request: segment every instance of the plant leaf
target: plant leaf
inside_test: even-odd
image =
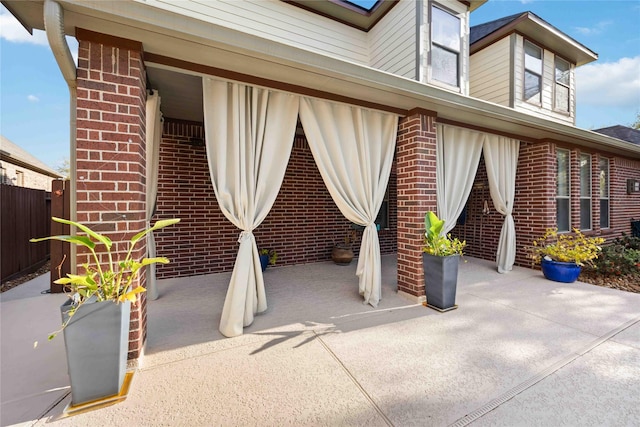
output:
[[[151,232],[180,222],[180,218],[175,218],[173,219],[161,220],[156,222],[151,228],[142,231],[132,237],[130,241],[133,245],[134,244],[147,234]]]
[[[108,248],[106,249],[111,249],[112,242],[109,238],[105,236],[95,232],[86,226],[82,224],[72,221],[55,217],[52,217],[53,220],[60,223],[68,225],[72,225],[76,227],[103,244]]]
[[[444,220],[440,220],[434,212],[430,211],[425,215],[425,229],[428,233],[428,237],[435,237],[441,234],[442,230],[444,226]]]
[[[135,303],[137,299],[137,295],[141,293],[146,292],[146,289],[143,287],[138,287],[120,296],[118,300],[120,302],[130,301],[133,303]]]
[[[38,242],[48,240],[56,240],[84,246],[90,249],[95,249],[95,243],[85,236],[78,236],[60,235],[57,236],[52,236],[41,238],[36,238],[30,239],[30,242]]]
[[[155,263],[167,264],[171,261],[166,257],[157,257],[153,258],[144,258],[141,263],[143,267],[144,266],[149,265]]]
[[[90,287],[96,287],[96,284],[90,276],[83,275],[79,275],[67,274],[67,278],[60,278],[53,283],[60,284],[65,284],[84,285]]]

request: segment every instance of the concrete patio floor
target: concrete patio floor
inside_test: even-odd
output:
[[[395,256],[383,257],[383,297],[378,309],[361,304],[354,264],[344,267],[326,263],[268,269],[265,275],[269,307],[239,338],[223,338],[217,328],[230,273],[159,281],[160,299],[149,302],[147,352],[136,371],[127,400],[114,406],[66,418],[60,418],[70,399],[62,336],[48,343],[45,336],[59,325],[59,307],[65,295],[40,295],[49,286],[46,274],[1,295],[1,425],[119,426],[376,425],[412,426],[565,425],[638,425],[640,414],[640,295],[584,284],[561,284],[545,280],[539,271],[516,267],[510,274],[498,275],[493,263],[469,258],[461,265],[457,301],[459,309],[442,314],[402,298],[396,292]]]

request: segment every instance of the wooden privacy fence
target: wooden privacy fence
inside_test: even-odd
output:
[[[0,184],[0,283],[23,274],[33,272],[45,263],[49,257],[49,242],[30,243],[29,239],[36,237],[42,237],[50,235],[51,227],[51,193],[44,191],[8,185]]]
[[[63,285],[52,283],[60,277],[65,277],[70,271],[71,260],[70,257],[70,244],[55,240],[50,240],[51,260],[51,272],[50,291],[54,293],[64,292]],[[70,200],[69,181],[56,180],[52,182],[51,209],[52,216],[66,219],[70,219]],[[70,226],[51,221],[51,235],[70,235]]]

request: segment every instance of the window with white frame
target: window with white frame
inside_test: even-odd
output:
[[[555,108],[556,110],[568,113],[570,112],[570,63],[558,57],[555,57]]]
[[[591,211],[591,197],[592,193],[591,186],[591,155],[583,152],[580,156],[580,230],[587,230],[591,229],[591,222],[592,218]]]
[[[557,181],[556,204],[556,220],[558,231],[565,232],[570,230],[570,154],[569,150],[557,149]]]
[[[543,71],[543,52],[541,48],[528,41],[524,41],[524,101],[541,104],[542,77]]]
[[[609,159],[607,158],[600,158],[599,163],[599,179],[600,219],[600,228],[605,229],[610,227],[610,222],[609,183],[610,178]]]
[[[461,20],[456,16],[433,4],[431,10],[431,48],[430,52],[431,58],[431,79],[452,86],[459,87],[460,71],[461,33]]]

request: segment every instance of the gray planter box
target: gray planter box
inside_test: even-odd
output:
[[[76,406],[94,400],[118,394],[125,378],[128,347],[130,312],[131,302],[116,304],[110,300],[102,302],[88,302],[84,304],[77,310],[64,330],[65,343],[72,395],[72,405]],[[66,321],[71,304],[71,299],[61,306],[62,320]]]
[[[447,311],[458,307],[455,305],[458,271],[459,255],[454,255],[443,257],[423,253],[423,267],[427,305],[440,311]]]

